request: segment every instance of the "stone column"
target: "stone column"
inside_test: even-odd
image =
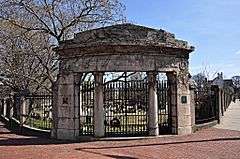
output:
[[[218,99],[219,113],[219,123],[221,123],[222,117],[224,112],[223,109],[222,96],[222,90],[220,87],[218,90]]]
[[[3,115],[3,101],[2,103],[3,99],[0,99],[0,116]]]
[[[159,135],[158,118],[158,108],[157,93],[157,89],[156,72],[148,72],[147,77],[148,75],[148,79],[149,95],[149,100],[148,117],[148,123],[149,135],[151,136],[155,136]]]
[[[75,73],[74,76],[74,132],[75,130],[74,134],[77,138],[79,136],[80,126],[80,99],[81,101],[80,96],[80,84],[82,76],[82,73]]]
[[[79,97],[78,96],[78,88],[77,84],[81,77],[81,74],[77,73],[71,73],[67,74],[60,74],[57,82],[56,89],[53,90],[57,92],[54,94],[53,117],[54,122],[53,124],[52,137],[59,139],[76,140],[79,136],[79,114],[78,101]]]
[[[195,90],[196,88],[192,86],[190,86],[190,99],[191,113],[191,118],[192,130],[194,133],[196,129],[195,128]]]
[[[14,100],[13,95],[14,97],[13,93],[11,93],[9,99],[10,112],[9,119],[11,119],[12,120],[14,111],[14,107],[13,109],[14,106],[13,103],[14,105]],[[11,124],[12,124],[12,123],[11,122]]]
[[[212,85],[211,87],[211,91],[213,91],[215,93],[216,97],[216,102],[215,100],[216,106],[216,121],[217,119],[219,124],[220,123],[222,118],[222,111],[221,106],[222,108],[221,104],[222,106],[221,99],[222,101],[221,96],[221,88],[217,85]]]
[[[183,72],[185,71],[181,70],[182,71],[181,73],[179,72],[177,77],[177,73],[168,73],[168,80],[170,80],[172,82],[173,88],[171,88],[173,92],[172,93],[172,104],[173,104],[171,108],[172,114],[174,116],[176,112],[176,115],[178,117],[172,119],[173,133],[176,133],[180,135],[187,134],[191,134],[193,130],[194,124],[192,118],[194,117],[193,112],[191,108],[191,96],[190,94],[188,74],[183,74]],[[178,130],[174,131],[174,127],[178,128],[176,129]],[[175,104],[176,106],[176,107],[174,106]]]
[[[94,136],[97,137],[104,137],[105,132],[104,131],[104,107],[103,98],[103,73],[101,72],[95,72],[94,75],[94,80],[95,84],[94,91]]]
[[[221,104],[220,103],[221,107],[222,116],[224,116],[224,110],[223,97],[223,91],[224,90],[220,89],[220,98],[221,102],[220,100]]]
[[[20,103],[21,103],[20,106],[20,123],[21,125],[25,122],[26,118],[26,114],[27,116],[26,111],[26,99],[23,97],[22,96]]]
[[[7,98],[2,99],[4,100],[3,105],[3,116],[6,117],[7,111]]]
[[[170,110],[168,111],[170,119],[168,120],[170,120],[171,128],[171,133],[173,134],[177,134],[177,84],[176,75],[173,73],[168,73],[166,74],[167,76],[169,90],[168,88],[168,104],[170,104]]]

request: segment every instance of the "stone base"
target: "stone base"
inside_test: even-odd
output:
[[[56,139],[65,140],[73,140],[73,141],[78,139],[79,135],[79,132],[75,130],[63,129],[55,129],[57,130],[52,130],[51,133],[51,137]]]
[[[193,133],[193,129],[192,126],[187,126],[185,127],[179,127],[178,130],[178,135],[185,135],[192,134]]]
[[[158,136],[159,134],[159,127],[155,127],[157,128],[148,128],[150,129],[149,132],[149,136]]]

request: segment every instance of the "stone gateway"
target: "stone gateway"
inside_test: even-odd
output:
[[[66,139],[75,140],[89,136],[93,137],[147,135],[156,136],[160,134],[188,134],[192,133],[195,118],[194,107],[191,103],[191,97],[189,85],[189,75],[188,64],[189,54],[194,51],[194,47],[188,45],[187,41],[177,40],[174,35],[163,30],[159,30],[131,24],[120,24],[81,32],[75,35],[74,39],[63,41],[56,50],[60,58],[60,65],[58,79],[54,97],[53,116],[54,120],[52,133],[52,137],[59,139]],[[111,84],[105,82],[103,78],[107,72],[123,73],[123,80],[113,80]],[[128,80],[127,75],[133,73],[138,72],[142,74],[146,73],[146,78],[139,80]],[[158,77],[158,73],[165,73],[168,82],[159,82]],[[86,82],[82,81],[89,72],[95,77]]]

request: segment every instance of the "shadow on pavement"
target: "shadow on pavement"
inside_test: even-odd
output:
[[[225,141],[229,141],[240,140],[240,137],[235,137],[237,138],[220,138],[216,139],[202,140],[193,140],[187,141],[171,142],[162,143],[146,144],[132,145],[118,146],[114,146],[98,147],[92,147],[78,148],[74,150],[77,150],[81,151],[92,150],[113,149],[124,148],[139,147],[156,146],[166,145],[170,145],[192,143],[197,143],[208,142]]]
[[[25,134],[19,133],[19,131],[13,129],[9,129],[9,127],[5,124],[0,121],[0,146],[16,146],[33,145],[43,145],[60,144],[69,144],[74,142],[68,141],[59,140],[51,139],[46,137],[30,136]]]
[[[137,159],[137,158],[129,156],[118,155],[108,154],[98,152],[94,152],[89,150],[82,150],[82,152],[84,152],[94,154],[103,156],[112,158],[117,159]]]
[[[69,144],[74,142],[64,141],[60,141],[52,139],[48,139],[35,137],[23,138],[13,138],[1,139],[3,137],[0,137],[0,142],[0,146],[17,146],[34,145],[49,145],[56,144],[54,145],[59,144]]]

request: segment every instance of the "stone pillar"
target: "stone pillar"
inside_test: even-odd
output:
[[[75,130],[74,134],[77,138],[79,136],[80,126],[80,99],[81,101],[80,96],[80,84],[82,76],[82,73],[75,73],[74,76],[74,132]]]
[[[220,87],[218,90],[218,95],[217,93],[218,97],[218,101],[219,113],[219,123],[221,123],[222,117],[224,112],[223,109],[222,96],[222,91],[223,91]]]
[[[223,96],[223,91],[224,90],[220,89],[220,98],[221,102],[220,100],[221,104],[220,103],[221,107],[222,116],[224,116],[224,108],[223,99],[224,101]]]
[[[26,111],[26,99],[23,97],[22,96],[20,103],[21,103],[20,106],[20,124],[22,125],[26,120],[26,114],[27,116]]]
[[[195,132],[196,128],[195,130],[195,89],[197,88],[190,86],[190,99],[191,113],[191,118],[192,127],[193,129],[191,130]]]
[[[6,117],[7,111],[7,98],[2,99],[4,100],[3,105],[3,116]]]
[[[223,91],[223,103],[224,113],[226,110],[226,94],[224,90]]]
[[[9,119],[11,119],[12,121],[14,110],[14,104],[13,106],[14,102],[14,98],[12,97],[15,96],[11,93],[9,98],[9,102],[10,110]],[[12,124],[12,123],[11,122],[11,124]]]
[[[171,81],[172,86],[172,100],[172,107],[171,105],[172,116],[174,116],[176,112],[176,119],[172,118],[172,122],[173,132],[179,134],[179,135],[190,134],[192,133],[194,127],[194,123],[191,122],[195,121],[191,118],[195,117],[192,115],[193,111],[191,108],[191,97],[190,93],[189,84],[188,74],[183,74],[184,70],[180,70],[183,72],[179,72],[177,77],[177,73],[168,73],[167,75],[169,80]],[[174,127],[178,128],[176,129],[178,130],[174,131]]]
[[[173,134],[177,134],[177,84],[176,75],[172,73],[167,73],[168,87],[169,87],[168,91],[167,95],[168,93],[168,104],[170,104],[170,108],[168,113],[169,113],[171,128],[171,133]]]
[[[195,123],[192,123],[192,119],[194,116],[192,115],[191,106],[191,102],[190,104],[191,98],[189,86],[189,82],[188,75],[179,75],[177,81],[178,79],[177,86],[177,105],[178,123],[178,129],[177,131],[179,135],[191,134]]]
[[[52,132],[52,137],[59,139],[74,140],[78,139],[79,135],[79,116],[78,99],[79,101],[78,92],[79,90],[78,85],[78,81],[80,81],[81,75],[82,74],[76,73],[71,73],[67,74],[63,74],[59,75],[59,76],[56,86],[54,90],[57,93],[54,93],[53,108],[53,120],[54,120]]]
[[[148,123],[149,135],[151,136],[155,136],[159,135],[158,118],[158,108],[157,89],[156,72],[148,72],[147,77],[148,75],[149,99],[148,117]]]
[[[222,94],[221,91],[221,87],[220,89],[218,85],[212,85],[211,87],[211,91],[213,91],[216,96],[216,102],[215,100],[216,106],[216,121],[217,119],[219,124],[220,123],[222,118],[222,102],[220,101],[222,101],[221,97],[222,99],[221,94]]]
[[[104,128],[104,114],[103,91],[103,73],[101,72],[95,72],[94,75],[94,80],[95,84],[94,91],[94,136],[97,137],[104,137],[105,133]]]

